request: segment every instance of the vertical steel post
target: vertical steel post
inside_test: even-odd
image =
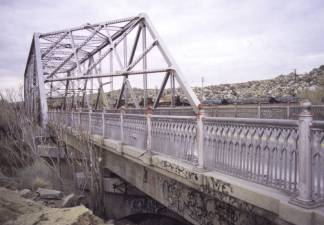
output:
[[[127,68],[127,39],[126,36],[123,40],[123,44],[124,56],[124,69]],[[126,82],[125,89],[125,106],[128,107],[129,99],[128,100],[129,94],[129,87]],[[127,81],[128,77],[126,74],[126,79]]]
[[[109,70],[110,68],[110,73],[113,73],[113,52],[110,53],[110,59],[109,57],[110,61],[110,67]],[[113,77],[110,77],[110,91],[112,92],[113,91]],[[112,94],[111,92],[111,96]]]
[[[203,119],[205,115],[205,114],[204,110],[201,104],[198,105],[197,122],[197,143],[198,161],[198,169],[204,169],[204,154],[203,143],[204,139],[203,132]]]
[[[261,104],[259,102],[258,107],[258,118],[261,118]]]
[[[290,117],[290,102],[288,102],[287,109],[287,119],[291,118]]]
[[[298,165],[299,178],[298,183],[298,195],[295,199],[291,200],[292,203],[300,206],[306,208],[310,208],[314,207],[315,203],[312,196],[312,159],[311,136],[311,127],[313,119],[311,112],[311,102],[307,101],[302,103],[303,110],[299,116],[299,128],[298,151],[299,156]]]
[[[143,74],[143,81],[144,97],[144,103],[143,107],[146,108],[147,106],[147,100],[148,96],[147,91],[147,74]],[[146,44],[146,28],[144,24],[143,23],[142,32],[142,51],[145,52],[147,47]],[[146,53],[143,58],[143,69],[144,71],[147,70],[147,58]]]
[[[39,40],[40,33],[35,33],[34,35],[34,39],[33,39],[35,51],[36,70],[36,74],[38,83],[39,95],[39,107],[41,118],[41,125],[44,129],[47,124],[47,119],[48,121],[47,114],[48,108],[45,91],[45,86],[43,78],[44,74],[42,61],[41,58],[41,50]]]
[[[175,94],[176,96],[175,89],[175,79],[173,71],[172,73],[171,71],[170,78],[171,94],[171,107],[175,107]]]

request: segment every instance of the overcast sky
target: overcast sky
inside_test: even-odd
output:
[[[0,88],[6,88],[16,86],[18,82],[22,82],[25,65],[33,32],[45,32],[84,24],[88,22],[92,23],[136,15],[143,11],[147,13],[184,73],[187,80],[193,85],[199,85],[201,76],[205,77],[206,83],[211,84],[228,83],[271,78],[281,74],[288,74],[295,68],[301,73],[324,64],[324,0],[192,0],[180,1],[162,0],[158,1],[148,0],[93,0],[89,1],[81,0],[77,1],[69,0],[60,1],[24,0],[0,0]]]

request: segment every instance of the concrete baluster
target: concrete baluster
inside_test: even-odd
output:
[[[287,119],[290,119],[290,102],[288,102],[287,109]]]
[[[205,112],[201,104],[198,107],[199,110],[197,114],[197,145],[198,159],[198,163],[197,167],[200,169],[204,169],[204,154],[203,143],[204,139],[203,132],[203,119],[205,115]]]
[[[74,110],[72,107],[71,112],[71,125],[70,125],[73,129],[74,125]]]
[[[122,106],[120,112],[120,136],[121,142],[123,145],[124,141],[124,120],[125,108],[126,107]]]
[[[89,114],[88,121],[88,130],[89,134],[92,134],[92,109],[93,108],[89,107],[88,116]]]
[[[153,109],[151,105],[149,105],[146,110],[145,114],[147,121],[147,129],[146,146],[146,151],[151,154],[152,148],[152,124],[151,120],[153,112]]]
[[[105,135],[105,118],[106,108],[104,107],[102,111],[102,136],[104,139]]]
[[[235,107],[234,116],[236,118],[238,113],[237,104],[238,103],[233,103],[235,104],[234,107]]]
[[[299,116],[299,127],[298,152],[299,156],[298,165],[299,180],[297,185],[298,193],[297,197],[291,200],[290,202],[305,208],[312,208],[316,205],[312,195],[312,160],[311,137],[311,127],[313,119],[311,112],[311,102],[307,101],[302,103],[303,110]]]
[[[63,121],[62,116],[63,118],[62,113],[62,109],[59,109],[59,122],[61,126],[63,123]]]
[[[78,121],[77,128],[80,129],[81,129],[81,110],[79,109],[77,109],[78,113]]]

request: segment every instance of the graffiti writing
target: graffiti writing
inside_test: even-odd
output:
[[[187,169],[183,167],[172,163],[164,160],[162,161],[161,162],[161,166],[167,170],[167,171],[172,172],[188,179],[197,181],[198,179],[198,174]]]
[[[232,191],[231,184],[214,179],[209,180],[208,184],[202,186],[200,191],[188,187],[183,184],[171,179],[164,179],[162,182],[162,190],[164,199],[169,208],[186,217],[187,216],[198,223],[204,225],[218,224],[225,225],[248,225],[267,224],[271,224],[269,221],[255,214],[255,207],[229,195]]]
[[[168,209],[156,201],[150,198],[144,197],[142,198],[136,198],[132,200],[131,205],[131,212],[134,213],[163,213]]]

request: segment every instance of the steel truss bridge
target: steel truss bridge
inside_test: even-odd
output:
[[[25,72],[25,104],[29,115],[42,125],[53,124],[70,127],[80,132],[120,141],[125,144],[137,147],[156,154],[166,155],[182,161],[201,169],[213,170],[282,191],[291,198],[290,203],[306,208],[315,208],[322,204],[324,197],[324,121],[314,120],[311,111],[311,105],[308,101],[303,103],[297,116],[292,119],[278,119],[217,117],[206,115],[203,108],[158,34],[147,15],[141,14],[137,16],[95,24],[87,24],[83,26],[47,33],[35,33],[32,42]],[[149,105],[148,78],[159,75],[163,78],[152,106]],[[177,108],[174,103],[176,83],[184,94],[191,106],[191,114],[181,108]],[[139,104],[130,81],[132,76],[140,77],[143,87],[143,103]],[[172,98],[168,110],[158,107],[160,99],[169,80]],[[116,78],[122,78],[115,103],[112,108],[108,107],[106,92],[113,92]],[[151,58],[150,53],[156,49],[161,61]],[[53,101],[61,100],[59,108],[53,106]],[[130,101],[134,108],[127,108]],[[149,66],[150,60],[155,62]]]

